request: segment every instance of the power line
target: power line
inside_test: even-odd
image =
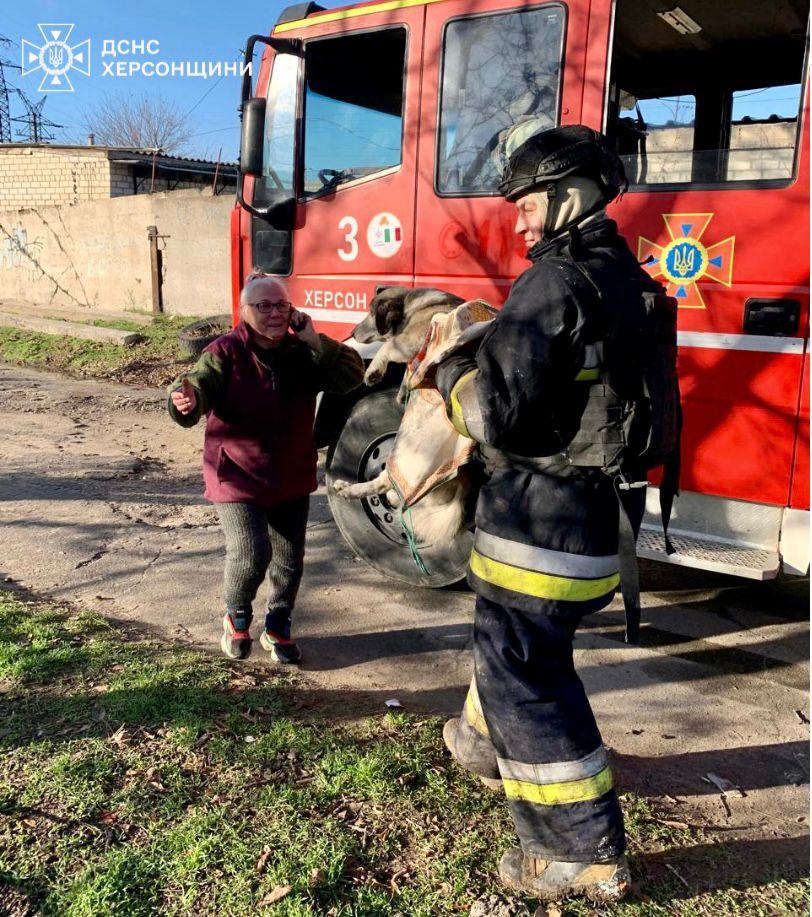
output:
[[[225,76],[224,72],[216,81],[215,83],[211,85],[201,97],[183,117],[188,118],[192,113],[219,84]],[[243,56],[238,54],[236,59],[238,60]]]
[[[234,124],[226,127],[199,132],[190,135],[190,137],[196,137],[216,133],[227,131],[238,131],[238,125]]]

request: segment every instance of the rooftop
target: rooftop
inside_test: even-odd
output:
[[[196,165],[203,171],[212,171],[218,165],[216,161],[168,154],[159,148],[143,148],[82,144],[67,144],[16,142],[0,144],[0,151],[11,148],[27,148],[53,150],[65,150],[106,153],[110,160],[134,163],[148,162],[151,164],[154,158],[157,164],[168,166],[174,163],[182,163]],[[236,162],[226,162],[220,161],[219,169],[227,173],[237,168]]]

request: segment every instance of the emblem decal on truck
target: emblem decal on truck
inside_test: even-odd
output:
[[[403,232],[401,224],[398,218],[392,214],[384,212],[378,214],[370,221],[367,232],[367,241],[372,253],[382,258],[392,257],[401,247],[403,240]]]
[[[697,284],[703,277],[731,287],[735,235],[708,246],[701,240],[714,215],[707,213],[685,213],[680,214],[662,214],[668,236],[667,240],[662,243],[653,242],[641,236],[638,240],[638,260],[644,262],[643,267],[653,278],[663,278],[667,283],[667,292],[676,298],[680,308],[707,308]]]

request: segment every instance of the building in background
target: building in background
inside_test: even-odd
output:
[[[235,194],[238,168],[235,163],[223,163],[166,155],[162,151],[88,145],[65,145],[23,142],[0,144],[0,211],[22,208],[70,204],[152,192],[211,187],[214,194]]]

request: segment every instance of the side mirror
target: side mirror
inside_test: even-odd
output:
[[[262,174],[263,163],[264,130],[266,107],[266,102],[264,98],[255,97],[247,100],[243,106],[242,117],[240,157],[240,172],[244,175],[258,176]]]
[[[252,215],[266,219],[276,229],[291,229],[296,208],[294,198],[279,200],[263,210],[253,206],[244,200],[244,178],[247,174],[258,178],[263,172],[263,155],[266,102],[265,98],[253,97],[251,77],[255,45],[259,42],[269,46],[278,54],[289,54],[299,57],[304,57],[303,44],[300,39],[282,39],[252,34],[248,39],[244,53],[240,113],[242,123],[241,134],[240,166],[238,175],[237,194],[238,203]]]

